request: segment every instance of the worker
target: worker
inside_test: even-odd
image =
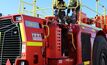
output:
[[[55,16],[59,16],[58,17],[61,21],[62,24],[65,24],[64,18],[66,14],[65,13],[66,5],[64,1],[62,0],[57,0],[57,2],[54,7],[55,11],[54,12]]]
[[[77,18],[76,11],[74,9],[72,12],[71,21],[72,25],[73,24],[77,23],[77,19],[76,16]]]
[[[73,10],[71,11],[76,10],[76,12],[77,14],[80,10],[80,4],[79,0],[70,0],[70,2],[68,6],[68,12],[69,14],[71,8]]]
[[[57,16],[58,16],[58,10],[56,8],[54,11],[54,15]]]
[[[75,20],[77,21],[78,20],[78,16],[80,9],[80,4],[79,0],[70,0],[69,6],[67,7],[69,7],[67,11],[67,17],[70,12],[72,9],[72,16],[71,16],[73,19],[71,20],[73,20],[77,19]],[[74,19],[74,17],[77,17],[75,19]],[[77,4],[78,4],[78,5],[77,6]],[[73,22],[74,22],[75,21],[73,21]]]

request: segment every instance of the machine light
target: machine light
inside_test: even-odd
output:
[[[21,16],[16,16],[15,19],[17,21],[21,21],[22,20]]]
[[[13,17],[13,20],[16,22],[20,22],[22,19],[21,15],[17,15]]]
[[[22,44],[22,53],[25,53],[26,51],[26,44]]]

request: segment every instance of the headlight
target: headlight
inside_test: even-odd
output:
[[[16,21],[21,21],[22,20],[21,16],[17,16],[15,17]]]
[[[13,21],[18,22],[20,22],[22,20],[22,16],[20,15],[15,15],[17,16],[13,16]]]
[[[22,53],[25,53],[26,51],[26,44],[23,44],[22,42]]]

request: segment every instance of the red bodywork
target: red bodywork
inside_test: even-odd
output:
[[[79,24],[62,25],[57,23],[57,18],[53,17],[46,17],[46,19],[43,19],[29,16],[25,15],[12,15],[5,17],[1,17],[0,19],[5,19],[10,18],[13,22],[20,23],[22,24],[23,30],[23,31],[21,30],[22,34],[21,32],[22,36],[23,34],[22,39],[24,35],[24,40],[22,40],[22,46],[24,43],[25,47],[24,49],[21,49],[26,51],[22,52],[21,51],[21,56],[20,58],[16,58],[15,63],[15,65],[19,65],[21,61],[25,61],[28,65],[80,65],[84,64],[85,61],[83,61],[82,56],[82,46],[81,37],[81,33],[87,33],[92,36],[91,37],[90,39],[91,45],[90,43],[91,48],[89,52],[90,52],[90,60],[86,60],[90,62],[89,64],[91,64],[91,55],[94,39],[98,30],[94,28],[91,28],[90,26]],[[61,33],[62,29],[63,28],[69,30],[66,34],[67,34],[67,40],[66,44],[69,50],[68,56],[67,56],[63,53],[61,52],[63,51],[62,48],[62,34],[64,33]],[[39,28],[35,28],[35,26],[31,27],[28,26],[29,22],[26,23],[26,21],[36,22],[39,23]],[[87,18],[85,14],[83,14],[82,19],[83,23],[86,23],[87,22]],[[70,45],[70,41],[68,40],[72,40],[72,37],[73,39],[74,45],[72,48]],[[21,20],[18,21],[14,18],[18,16],[19,16],[21,17]],[[44,28],[43,25],[48,25],[49,29],[48,31],[47,28]],[[47,32],[50,32],[49,37],[45,38],[45,37],[47,34]],[[36,35],[39,34],[39,36],[37,36],[37,39],[33,39],[33,32],[34,34],[34,38],[36,38]],[[97,22],[96,26],[99,27],[98,23]],[[73,34],[73,38],[71,35],[72,33]],[[105,29],[103,26],[104,30],[107,28],[107,26]],[[74,47],[75,45],[76,49],[74,49]],[[32,23],[31,25],[33,25]],[[50,22],[51,21],[53,22]]]

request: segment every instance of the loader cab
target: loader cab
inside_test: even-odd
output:
[[[43,19],[38,18],[25,15],[21,15],[20,14],[16,15],[10,15],[5,17],[5,16],[0,18],[0,41],[1,39],[0,44],[0,65],[5,65],[7,61],[8,60],[9,60],[11,64],[20,65],[24,63],[24,64],[31,65],[35,65],[33,64],[39,65],[37,64],[43,65],[42,62],[43,64],[42,52],[41,52],[43,44],[43,29],[42,27]],[[41,63],[38,63],[39,62]]]
[[[25,64],[32,65],[43,65],[42,48],[43,50],[42,46],[43,48],[43,41],[44,35],[43,37],[44,34],[42,26],[44,20],[40,18],[32,17],[33,16],[22,15],[22,22],[18,23],[20,24],[20,27],[22,39],[23,44],[22,45],[22,56],[20,60],[15,63],[19,63],[16,65],[23,63],[24,61]],[[23,60],[24,59],[26,60]]]
[[[15,63],[15,59],[18,57],[21,57],[21,51],[22,39],[20,34],[21,34],[19,26],[19,24],[13,21],[12,16],[3,16],[5,17],[0,17],[0,65],[5,65],[8,59],[10,60],[11,64],[14,64]]]

